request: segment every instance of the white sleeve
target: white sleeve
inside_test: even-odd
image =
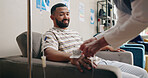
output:
[[[148,7],[148,0],[134,0],[136,1],[132,2],[131,7],[132,5],[132,15],[127,15],[127,14],[121,18],[117,19],[119,20],[115,26],[105,32],[101,34],[100,34],[101,36],[99,37],[99,35],[97,36],[95,36],[99,39],[101,37],[104,37],[105,39],[108,43],[109,44],[113,47],[116,48],[118,47],[130,39],[134,38],[135,37],[142,31],[147,27],[148,27],[148,10],[145,9]],[[124,18],[127,17],[128,19]],[[126,21],[124,20],[126,19]],[[125,22],[122,22],[123,21]]]

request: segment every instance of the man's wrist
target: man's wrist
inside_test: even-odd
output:
[[[73,51],[71,56],[69,57],[72,58],[80,58],[82,52],[80,52],[82,51],[78,49]]]
[[[71,55],[69,58],[71,59],[72,58],[80,58],[81,55]]]

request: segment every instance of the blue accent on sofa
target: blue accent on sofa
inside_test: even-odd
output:
[[[128,42],[134,42],[139,44],[143,44],[145,47],[145,51],[147,51],[148,53],[148,42],[144,42],[143,37],[142,39],[141,35],[138,35],[138,36]]]
[[[145,46],[141,44],[125,44],[121,46],[120,47],[120,48],[125,50],[128,51],[132,52],[133,53],[134,63],[135,66],[138,66],[142,68],[145,68]]]

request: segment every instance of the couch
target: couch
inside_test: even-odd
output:
[[[94,76],[93,78],[121,78],[121,72],[119,68],[112,66],[102,65],[98,65],[98,66],[95,70],[94,68],[94,73],[93,73],[92,72],[92,70],[88,70],[84,68],[84,72],[82,73],[73,65],[69,63],[60,62],[46,61],[46,65],[45,72],[46,78],[91,78],[93,74]],[[4,58],[0,58],[0,78],[27,78],[29,73],[28,74],[28,69],[27,54],[26,48],[27,48],[26,42],[27,34],[28,33],[24,32],[17,37],[17,41],[22,53],[22,55],[6,57]],[[41,34],[36,32],[33,32],[32,35],[33,39],[32,46],[33,44],[32,53],[33,56],[32,61],[32,78],[43,78],[44,72],[43,74],[42,62],[40,58],[41,56]],[[133,56],[131,52],[113,52],[105,51],[101,51],[99,52],[95,55],[105,59],[110,60],[114,60],[127,63],[129,64],[133,64]]]

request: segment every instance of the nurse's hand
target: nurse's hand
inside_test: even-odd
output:
[[[102,51],[110,50],[108,51],[115,52],[121,52],[119,51],[125,52],[125,50],[121,49],[114,49],[114,48],[110,46],[106,46],[100,49]]]
[[[98,40],[94,37],[90,39],[85,41],[80,47],[80,50],[84,52],[82,53],[87,57],[94,56],[94,53],[95,55],[97,51],[98,51],[103,47],[107,45],[108,45],[108,44],[104,38],[103,36],[102,38]]]

